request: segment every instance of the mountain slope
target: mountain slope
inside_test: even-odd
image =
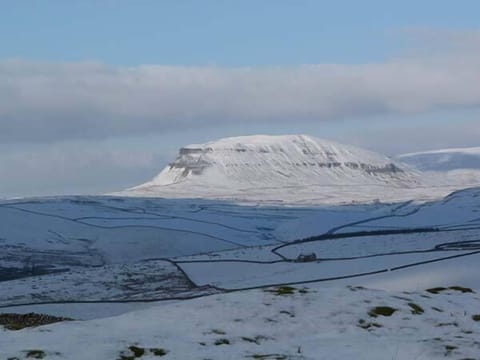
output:
[[[458,187],[470,187],[480,185],[480,147],[473,147],[471,148],[461,148],[443,149],[431,151],[404,154],[397,157],[398,160],[406,163],[424,173],[428,176],[434,176],[448,183],[462,185]]]
[[[332,183],[339,180],[348,183],[362,182],[366,179],[381,181],[414,181],[414,177],[388,158],[363,149],[302,135],[291,136],[247,136],[223,139],[204,144],[190,145],[181,149],[178,158],[159,174],[149,185],[169,185],[191,180],[212,184],[249,186],[254,185],[276,186],[295,185],[300,181],[305,184]]]
[[[398,156],[398,159],[413,166],[422,171],[448,171],[462,169],[471,169],[480,170],[480,147],[474,147],[470,148],[463,148],[443,149],[430,151],[405,154]]]
[[[349,200],[366,197],[370,199],[378,196],[377,190],[355,190],[358,196],[352,196],[352,187],[411,188],[424,185],[420,174],[406,166],[383,155],[366,150],[304,135],[294,135],[276,136],[256,135],[221,139],[203,144],[190,145],[180,149],[178,157],[151,181],[126,191],[123,195],[178,197],[235,198],[254,200],[276,200],[283,201],[298,200],[306,197],[323,199],[337,197]],[[342,191],[349,192],[344,197]],[[339,188],[348,186],[348,190]]]

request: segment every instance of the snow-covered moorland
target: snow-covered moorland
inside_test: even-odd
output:
[[[182,149],[177,159],[151,182],[114,196],[79,196],[4,200],[0,202],[0,325],[0,359],[159,359],[435,359],[439,358],[476,359],[480,350],[480,308],[478,266],[480,259],[480,188],[462,189],[466,182],[452,182],[441,174],[429,175],[383,156],[352,147],[304,136],[267,137],[257,136],[228,139]],[[14,331],[25,323],[4,323],[32,311],[76,320]],[[56,319],[39,315],[24,315],[30,319]]]
[[[95,197],[58,198],[3,202],[0,207],[5,221],[0,229],[3,249],[2,272],[14,278],[2,282],[0,297],[4,313],[46,313],[80,320],[15,331],[0,330],[0,359],[28,359],[38,355],[46,359],[198,359],[400,359],[474,358],[480,349],[478,313],[480,299],[475,291],[480,288],[477,269],[479,257],[479,188],[457,192],[439,201],[311,207],[255,206],[212,201]],[[317,260],[306,262],[296,261],[298,255],[314,252]],[[141,245],[154,239],[160,244],[144,251]],[[161,247],[162,242],[170,243],[172,234],[182,241]],[[199,243],[212,249],[206,253],[196,250]],[[119,237],[122,228],[131,231]],[[147,303],[143,300],[168,300]],[[299,283],[285,287],[283,283]]]
[[[2,202],[0,206],[0,232],[2,252],[0,259],[2,287],[0,306],[81,301],[148,301],[192,297],[229,290],[293,283],[347,279],[350,283],[367,282],[373,277],[386,279],[415,267],[417,273],[441,264],[424,286],[441,285],[442,278],[459,274],[457,280],[468,286],[480,286],[464,267],[480,257],[478,204],[479,188],[457,192],[442,200],[427,203],[407,202],[396,204],[385,204],[303,207],[242,205],[211,200],[153,199],[97,197],[54,198]],[[313,261],[298,261],[299,255],[315,253]],[[446,270],[448,264],[454,264],[455,271]]]

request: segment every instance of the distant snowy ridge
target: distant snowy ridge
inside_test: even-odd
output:
[[[480,186],[480,147],[471,147],[469,148],[459,148],[443,149],[405,154],[398,156],[398,160],[406,163],[420,171],[424,172],[426,176],[437,177],[440,181],[444,181],[450,184],[459,184],[465,187]]]
[[[447,171],[461,169],[471,169],[480,170],[480,147],[472,147],[470,148],[460,148],[444,149],[404,154],[397,156],[398,160],[409,164],[423,171]]]
[[[425,185],[420,173],[412,170],[409,166],[383,155],[359,148],[305,135],[289,135],[279,136],[255,135],[227,138],[202,144],[189,145],[181,148],[176,159],[151,181],[123,192],[122,195],[180,197],[232,198],[243,199],[289,201],[307,195],[311,198],[331,198],[338,190],[332,191],[332,187],[345,187],[356,186],[364,187],[413,188]],[[366,195],[367,191],[356,191],[363,193],[358,195]],[[345,197],[350,200],[350,194]]]

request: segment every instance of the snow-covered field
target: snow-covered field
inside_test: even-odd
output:
[[[88,359],[210,359],[214,360],[263,359],[438,359],[476,359],[480,350],[480,321],[476,321],[480,307],[479,294],[447,290],[435,294],[427,291],[407,292],[389,292],[370,290],[359,287],[326,287],[316,285],[307,287],[252,290],[238,293],[215,295],[199,299],[159,305],[110,318],[85,321],[68,322],[17,331],[0,330],[0,353],[2,357],[24,359],[35,350],[49,359],[83,360]]]
[[[48,359],[126,359],[164,357],[170,359],[393,359],[478,358],[480,323],[476,321],[480,302],[478,294],[451,289],[434,294],[425,290],[434,287],[460,286],[480,290],[480,187],[450,192],[462,188],[463,180],[455,183],[438,174],[430,176],[381,155],[303,136],[274,138],[251,137],[185,147],[178,159],[151,182],[115,196],[79,196],[2,200],[0,204],[0,313],[40,312],[82,320],[17,331],[0,330],[0,359],[27,359],[31,350],[38,350]],[[390,306],[395,310],[392,316],[371,315],[375,306]],[[295,286],[275,291],[271,286]],[[143,356],[133,356],[141,347]]]
[[[410,266],[421,268],[435,262],[457,260],[459,270],[468,257],[478,258],[480,219],[480,189],[458,191],[444,199],[427,203],[416,202],[331,206],[289,206],[243,205],[211,200],[164,199],[156,198],[74,197],[0,202],[0,237],[1,241],[0,272],[2,280],[1,306],[35,303],[90,301],[135,301],[193,297],[220,291],[289,283],[298,283],[350,278],[357,283],[370,275],[384,273],[384,277]],[[298,262],[298,256],[315,253],[316,261]]]

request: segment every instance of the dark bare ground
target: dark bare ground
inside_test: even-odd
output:
[[[20,330],[24,328],[30,327],[34,327],[65,321],[70,321],[74,319],[53,316],[44,314],[30,313],[26,314],[6,313],[0,313],[0,325],[3,325],[6,329],[11,330]]]

